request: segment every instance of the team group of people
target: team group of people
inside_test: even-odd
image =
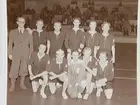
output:
[[[97,90],[96,95],[98,98],[103,90],[107,99],[112,99],[113,89],[114,70],[113,63],[115,63],[115,41],[113,36],[109,33],[110,27],[110,23],[106,22],[102,23],[102,33],[98,33],[96,30],[96,25],[97,25],[96,21],[92,20],[90,21],[89,26],[90,29],[86,32],[80,28],[80,18],[73,18],[73,28],[66,30],[61,30],[62,26],[60,22],[54,22],[54,31],[50,32],[46,32],[43,28],[44,25],[43,20],[40,19],[36,21],[36,29],[25,28],[25,17],[18,17],[17,22],[18,28],[10,31],[9,38],[8,56],[10,60],[12,60],[11,68],[9,73],[9,77],[11,81],[11,85],[9,91],[11,92],[15,90],[16,79],[20,76],[21,77],[20,82],[20,86],[22,89],[26,89],[25,83],[25,77],[29,74],[32,86],[33,92],[37,92],[41,85],[40,91],[40,95],[44,98],[48,98],[44,91],[47,85],[52,95],[62,86],[62,97],[67,100],[68,95],[73,98],[80,98],[87,99],[92,92],[94,88]]]

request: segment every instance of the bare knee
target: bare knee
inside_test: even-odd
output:
[[[48,81],[48,74],[45,74],[42,76],[43,80],[43,84],[46,85],[47,85]]]

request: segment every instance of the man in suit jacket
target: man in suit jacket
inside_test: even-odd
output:
[[[9,77],[11,80],[11,85],[9,91],[14,91],[15,87],[16,77],[17,79],[19,75],[21,78],[20,82],[20,86],[22,89],[26,89],[26,85],[25,87],[24,82],[26,76],[28,73],[27,66],[27,62],[30,56],[32,51],[33,51],[33,42],[32,35],[30,35],[28,31],[24,28],[25,22],[25,18],[23,17],[19,17],[18,16],[17,21],[18,28],[15,29],[10,31],[9,38],[8,55],[10,60],[12,60],[12,63],[9,75]]]

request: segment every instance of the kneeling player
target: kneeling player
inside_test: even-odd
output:
[[[109,62],[107,59],[107,53],[105,51],[101,51],[100,53],[99,51],[99,60],[97,66],[97,73],[96,80],[96,84],[97,90],[96,95],[98,98],[103,90],[104,90],[105,95],[107,99],[111,99],[112,98],[113,90],[113,86],[112,88],[114,76],[114,70],[113,63]]]
[[[30,78],[32,81],[32,86],[33,92],[37,92],[38,89],[40,85],[42,86],[40,92],[40,93],[43,98],[47,98],[47,97],[44,91],[48,81],[48,71],[47,73],[46,68],[47,64],[49,67],[50,63],[50,59],[49,56],[45,53],[46,47],[46,45],[42,44],[40,44],[39,47],[39,51],[37,52],[33,52],[29,60],[28,71],[29,69]]]
[[[68,97],[66,94],[66,90],[68,86],[68,82],[67,69],[68,65],[67,67],[67,60],[64,58],[65,54],[64,56],[64,51],[60,49],[60,51],[59,49],[56,53],[56,58],[52,59],[51,62],[50,73],[48,74],[52,75],[48,78],[51,80],[54,80],[50,82],[52,83],[49,83],[50,89],[52,94],[54,94],[56,90],[56,84],[55,86],[56,82],[61,81],[63,82],[63,84],[62,97],[65,99],[69,98]]]
[[[81,94],[85,88],[87,84],[86,78],[85,65],[84,61],[79,59],[80,53],[79,55],[78,51],[74,51],[73,53],[72,51],[72,58],[69,62],[68,67],[68,79],[69,83],[68,90],[69,95],[73,98],[78,98],[76,97],[81,98],[82,98],[82,95]]]
[[[92,51],[90,47],[86,47],[85,49],[84,47],[83,54],[83,61],[85,62],[86,74],[87,82],[86,89],[86,93],[83,98],[84,99],[88,99],[88,96],[92,93],[93,89],[94,87],[95,89],[95,77],[97,73],[97,69],[95,68],[96,66],[97,61],[96,60],[93,56],[92,58]]]

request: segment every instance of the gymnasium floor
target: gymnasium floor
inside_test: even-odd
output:
[[[19,87],[19,79],[17,82],[16,88],[15,92],[9,93],[8,91],[7,101],[7,105],[87,105],[85,104],[90,105],[137,105],[136,88],[136,44],[122,43],[121,44],[117,43],[116,46],[116,56],[115,73],[114,88],[114,92],[113,96],[111,100],[106,100],[106,99],[103,92],[100,98],[97,98],[95,95],[95,89],[89,98],[88,100],[76,99],[72,99],[70,98],[67,100],[62,99],[61,92],[61,88],[58,90],[57,90],[56,94],[52,95],[50,93],[48,88],[46,88],[46,92],[48,96],[48,98],[43,100],[39,94],[40,93],[33,94],[31,89],[31,85],[28,78],[27,78],[26,82],[26,86],[29,88],[26,90],[21,90]]]

